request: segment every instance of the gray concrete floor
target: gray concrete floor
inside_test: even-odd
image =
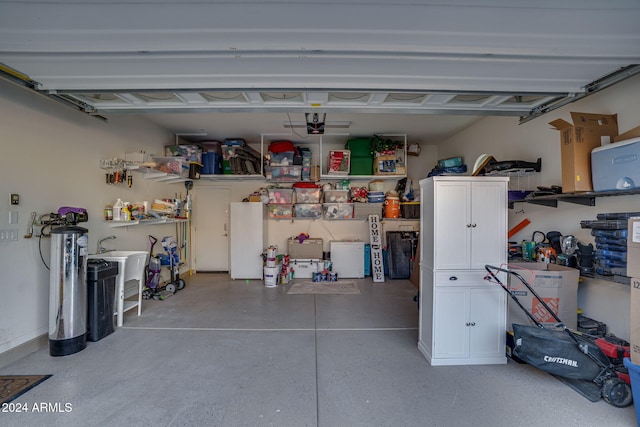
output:
[[[635,408],[618,409],[600,401],[594,404],[547,374],[511,361],[506,365],[431,367],[417,349],[418,312],[412,299],[416,289],[406,280],[390,280],[383,284],[373,284],[370,279],[357,280],[361,295],[286,295],[289,285],[266,289],[260,281],[231,281],[225,274],[197,274],[187,278],[187,287],[166,301],[144,301],[141,317],[133,311],[126,313],[124,327],[76,354],[53,358],[46,348],[0,369],[0,374],[50,374],[54,375],[13,402],[28,408],[29,412],[0,414],[0,425],[26,426],[320,426],[324,427],[361,426],[572,426],[636,426]],[[34,412],[32,406],[46,403],[53,412]]]

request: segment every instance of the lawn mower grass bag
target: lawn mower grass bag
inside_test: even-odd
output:
[[[573,335],[579,341],[579,347],[567,332],[540,328],[532,326],[513,324],[514,344],[513,354],[529,364],[555,376],[575,380],[593,380],[601,375],[603,368],[610,365],[610,361],[595,344],[578,335]],[[599,363],[595,361],[580,349],[586,349]]]

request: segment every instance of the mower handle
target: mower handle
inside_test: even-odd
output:
[[[532,319],[539,328],[543,326],[533,317],[529,311],[522,306],[516,296],[510,292],[508,288],[499,280],[492,270],[499,271],[515,276],[531,293],[557,322],[561,327],[566,328],[566,327],[562,321],[525,279],[518,273],[511,269],[507,269],[490,265],[484,265],[489,274],[511,297],[525,312],[531,320]]]

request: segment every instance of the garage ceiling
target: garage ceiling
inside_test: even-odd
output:
[[[438,1],[349,0],[337,3],[305,0],[258,1],[179,1],[175,0],[65,1],[0,1],[0,61],[4,76],[88,113],[107,117],[112,114],[171,114],[225,112],[280,113],[326,112],[347,114],[505,115],[529,118],[551,110],[637,73],[640,62],[640,3],[636,0],[540,0],[535,2],[512,0],[458,0]],[[203,121],[197,129],[207,131],[206,114],[197,114]],[[468,117],[459,122],[467,125]]]

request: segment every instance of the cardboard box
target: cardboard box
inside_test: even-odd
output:
[[[287,251],[291,259],[323,259],[323,239],[319,238],[309,238],[300,243],[298,239],[289,239],[287,242]]]
[[[579,270],[549,263],[547,271],[545,263],[531,262],[533,263],[510,263],[508,267],[517,271],[569,329],[577,330],[577,295],[579,275]],[[510,282],[511,289],[520,302],[540,323],[551,325],[557,323],[551,314],[547,312],[539,302],[526,287],[516,278],[511,275]],[[530,325],[531,321],[519,306],[509,296],[508,303],[507,325],[510,330],[512,323]]]
[[[628,219],[627,255],[627,276],[632,277],[640,277],[640,217],[633,217]]]
[[[631,306],[630,315],[630,345],[631,361],[635,364],[640,365],[640,278],[632,277],[630,283],[630,301]]]
[[[385,155],[383,156],[377,156],[374,161],[373,168],[374,175],[396,175],[397,173],[396,166],[397,160],[396,156]]]
[[[629,139],[640,137],[640,126],[638,126],[634,128],[615,137],[614,136],[613,142],[617,142]]]
[[[617,115],[592,114],[571,112],[572,124],[562,119],[555,120],[549,123],[555,128],[560,131],[561,143],[562,187],[564,193],[589,191],[593,190],[591,179],[591,151],[595,148],[613,141],[614,136],[618,136]]]

